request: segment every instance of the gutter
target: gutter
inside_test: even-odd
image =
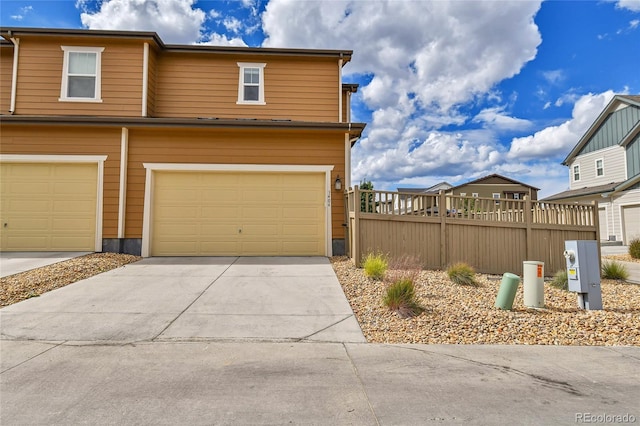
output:
[[[19,49],[20,39],[12,36],[11,32],[9,32],[10,39],[14,46],[14,52],[13,61],[11,91],[10,106],[9,113],[13,115],[15,113],[15,109],[17,92],[17,83],[18,67]]]
[[[68,116],[42,116],[0,115],[0,120],[3,125],[19,124],[42,125],[111,126],[140,128],[155,127],[177,127],[208,128],[274,129],[287,130],[318,130],[347,132],[354,135],[360,135],[367,124],[363,123],[308,122],[279,119],[266,120],[250,119],[233,119],[200,117],[202,118],[168,118],[116,117]]]

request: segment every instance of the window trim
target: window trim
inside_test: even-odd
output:
[[[258,63],[238,62],[237,64],[239,68],[238,93],[238,98],[236,104],[241,105],[266,105],[264,90],[265,86],[264,75],[264,69],[267,63]],[[244,70],[248,68],[257,68],[259,71],[258,96],[258,101],[246,100],[244,98]]]
[[[575,182],[579,182],[581,177],[580,174],[580,165],[578,164],[574,164],[572,167],[572,181]],[[577,174],[577,178],[576,180],[576,176]]]
[[[514,192],[513,194],[513,198],[514,200],[518,200],[522,199],[520,197],[520,193],[516,192]]]
[[[604,169],[604,160],[603,158],[599,158],[595,160],[595,174],[596,178],[602,177],[605,176]],[[601,166],[599,170],[598,166],[598,162],[601,162]],[[598,174],[598,171],[601,170],[601,174]]]
[[[64,53],[62,75],[61,89],[59,101],[64,102],[102,102],[101,91],[101,55],[104,50],[104,47],[71,46],[60,46]],[[69,54],[79,52],[88,53],[96,53],[95,93],[93,98],[77,97],[70,97],[67,95],[68,91],[68,87],[69,75],[68,71],[69,67]]]

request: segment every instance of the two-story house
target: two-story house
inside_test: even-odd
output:
[[[503,199],[523,199],[526,197],[531,200],[537,200],[538,188],[532,186],[498,174],[492,174],[459,185],[448,189],[446,193],[451,195],[455,195],[473,197]]]
[[[569,190],[547,197],[547,201],[578,202],[598,202],[601,240],[622,241],[626,245],[633,237],[640,237],[640,95],[616,95],[605,108],[567,156],[562,164],[569,167]]]
[[[352,50],[335,50],[167,45],[153,32],[12,28],[0,28],[0,87],[1,251],[115,251],[153,256],[174,255],[328,255],[344,253],[344,189],[350,186],[350,150],[366,125],[350,122],[350,97],[358,85],[342,83],[342,67],[351,60]]]

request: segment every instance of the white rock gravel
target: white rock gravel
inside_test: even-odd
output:
[[[520,282],[512,311],[502,310],[494,307],[502,276],[490,276],[477,274],[478,287],[459,286],[450,281],[445,272],[425,270],[421,272],[416,283],[416,292],[419,302],[426,310],[420,315],[410,319],[403,319],[382,305],[386,283],[371,280],[346,257],[335,257],[331,259],[334,269],[368,342],[385,343],[471,344],[596,345],[625,345],[640,346],[640,285],[604,280],[601,285],[604,310],[590,311],[578,309],[576,294],[554,288],[544,283],[545,309],[526,308],[523,303],[523,286]]]

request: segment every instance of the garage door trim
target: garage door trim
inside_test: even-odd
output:
[[[102,252],[102,237],[103,205],[104,164],[108,155],[39,155],[17,154],[0,154],[0,163],[75,163],[96,164],[98,171],[98,175],[96,203],[96,226],[94,251],[98,252]]]
[[[640,207],[640,203],[634,202],[627,202],[619,205],[620,211],[621,233],[621,237],[624,245],[628,245],[631,239],[635,237],[640,235],[636,235],[631,233],[632,231],[628,229],[627,223],[630,221],[627,216],[628,212],[633,209]]]
[[[325,210],[325,256],[332,256],[332,234],[331,211],[331,173],[334,168],[334,165],[267,165],[245,164],[219,164],[143,163],[146,173],[145,189],[143,213],[143,225],[141,255],[148,258],[150,254],[152,211],[154,180],[154,171],[182,171],[205,172],[274,172],[321,173],[325,173],[325,191],[326,195]]]

